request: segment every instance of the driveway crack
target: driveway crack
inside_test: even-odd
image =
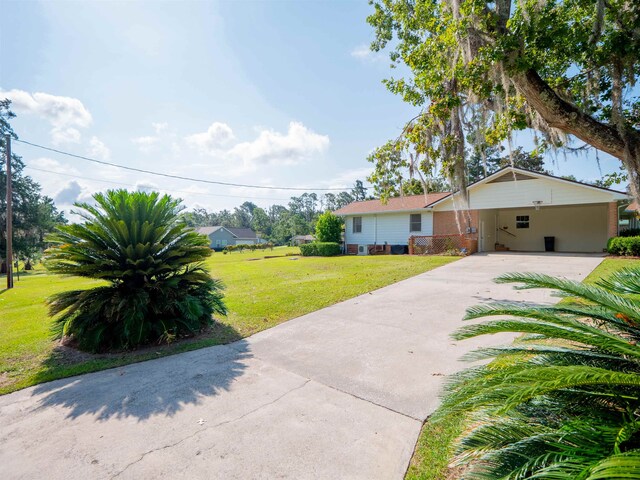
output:
[[[283,398],[293,392],[303,388],[312,380],[306,379],[302,384],[287,391],[273,400],[257,407],[233,419],[223,421],[201,429],[175,442],[152,449],[144,453],[136,460],[128,464],[121,470],[110,477],[111,480],[120,476],[130,468],[143,460],[147,456],[153,453],[174,447],[208,430],[239,421],[250,415],[255,413],[266,407],[270,406],[281,400]]]

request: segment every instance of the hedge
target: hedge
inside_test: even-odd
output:
[[[299,247],[301,251],[302,256],[335,256],[341,254],[341,248],[340,244],[333,242],[314,242],[306,244],[301,244]]]
[[[628,229],[620,231],[618,236],[623,237],[630,237],[639,236],[640,234],[640,228],[628,228]]]
[[[270,242],[266,243],[254,244],[249,244],[227,245],[222,251],[229,253],[235,251],[243,252],[245,250],[249,250],[253,251],[258,250],[264,250],[269,249],[273,250],[274,244]]]
[[[614,237],[609,239],[607,246],[608,253],[621,256],[640,256],[640,236],[632,236],[628,237]]]

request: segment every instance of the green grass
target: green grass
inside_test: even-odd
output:
[[[640,266],[640,260],[624,258],[620,257],[621,258],[607,258],[586,277],[584,281],[586,283],[594,283],[599,279],[607,277],[617,271],[627,267],[636,267]]]
[[[448,468],[455,451],[454,441],[464,432],[465,423],[463,415],[446,417],[437,422],[426,422],[423,427],[406,475],[406,480],[439,480],[460,478],[458,468]]]
[[[236,340],[302,315],[418,274],[453,261],[456,257],[362,256],[334,257],[330,258],[286,256],[298,253],[298,248],[281,247],[273,250],[225,254],[215,252],[207,262],[212,276],[222,279],[226,286],[225,299],[230,313],[209,331],[195,338],[184,340],[171,345],[153,346],[133,352],[99,355],[92,355],[61,347],[50,336],[51,319],[47,315],[44,299],[55,293],[66,290],[89,287],[98,283],[87,279],[50,275],[41,269],[22,275],[13,290],[0,290],[0,395],[42,382],[145,360]],[[3,288],[6,281],[4,275],[0,280]],[[278,258],[264,258],[273,255]]]
[[[461,478],[462,470],[458,468],[449,468],[455,452],[455,440],[461,436],[467,426],[463,416],[459,415],[454,417],[444,418],[437,422],[425,422],[418,440],[415,451],[405,478],[409,480],[440,480]],[[584,283],[593,283],[625,267],[640,266],[640,260],[620,258],[607,258],[585,278]],[[562,301],[571,301],[571,299],[563,299]]]

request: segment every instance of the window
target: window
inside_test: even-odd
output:
[[[520,216],[516,216],[516,228],[518,229],[522,229],[529,228],[529,216],[527,215],[524,215]]]
[[[421,225],[422,215],[420,214],[411,214],[410,217],[410,232],[421,232]]]
[[[361,233],[362,231],[362,217],[353,217],[353,223],[352,232],[355,233]]]

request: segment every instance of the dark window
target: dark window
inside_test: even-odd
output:
[[[523,215],[521,216],[516,216],[516,228],[519,229],[529,228],[529,216],[527,215]]]
[[[410,232],[421,232],[421,225],[422,215],[420,214],[411,214],[410,217]]]
[[[353,233],[361,233],[362,231],[362,217],[353,217]]]

